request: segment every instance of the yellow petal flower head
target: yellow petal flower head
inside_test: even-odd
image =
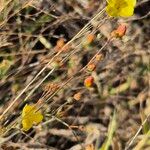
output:
[[[35,123],[35,125],[41,122],[43,118],[43,116],[40,111],[37,111],[37,107],[36,109],[35,105],[27,105],[27,103],[23,109],[22,114],[22,122],[23,130],[26,131],[28,131]]]
[[[132,16],[134,12],[134,8],[136,4],[136,0],[107,0],[108,2],[108,4],[106,8],[106,11],[109,16],[116,17],[127,17]]]

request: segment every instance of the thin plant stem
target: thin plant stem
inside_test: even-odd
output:
[[[127,145],[125,148],[125,150],[128,150],[131,146],[140,132],[142,129],[144,125],[148,120],[149,116],[150,118],[150,112],[148,115],[139,128],[136,133],[131,140]]]
[[[12,109],[12,107],[22,95],[29,87],[43,72],[54,60],[54,59],[62,53],[61,49],[47,64],[43,67],[44,68],[39,71],[39,72],[28,84],[20,93],[14,100],[5,110],[2,114],[1,113],[0,119],[0,121],[9,110],[11,107]],[[96,19],[104,12],[105,8],[103,9],[94,17],[77,33],[71,40],[62,47],[62,49],[66,46],[68,45],[78,38],[83,34],[83,32],[91,23],[93,21]]]

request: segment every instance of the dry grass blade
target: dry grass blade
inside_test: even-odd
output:
[[[112,2],[95,0],[72,0],[68,1],[64,0],[29,0],[25,1],[21,0],[0,0],[0,149],[28,149],[79,150],[83,149],[92,150],[107,150],[111,149],[115,150],[128,149],[143,150],[150,149],[150,134],[149,130],[150,116],[150,81],[149,24],[149,0],[137,0],[137,5],[133,6],[132,1],[124,3],[120,1],[114,0]],[[134,10],[134,15],[131,17],[126,17],[127,14]],[[123,9],[116,10],[117,5]],[[114,15],[109,13],[109,6],[112,14],[114,9]],[[123,17],[113,17],[115,14]],[[127,8],[123,6],[128,4]],[[124,12],[120,11],[126,8]]]
[[[142,149],[146,143],[147,141],[150,137],[150,131],[148,131],[147,134],[145,134],[141,141],[139,141],[137,145],[132,149],[134,150],[142,150]]]
[[[28,88],[42,73],[54,60],[62,51],[60,51],[44,66],[44,67],[34,78],[22,91],[23,92],[19,92],[21,93],[17,96],[16,97],[13,101],[6,109],[0,117],[0,121],[3,117],[8,111],[16,102],[21,96]],[[84,26],[82,30],[81,28],[81,31],[74,36],[71,40],[62,47],[62,49],[66,46],[68,45],[81,36],[91,23],[93,21],[99,17],[104,11],[104,9],[98,13],[93,19],[91,19],[89,23],[86,23],[88,24]],[[35,90],[34,88],[33,92]],[[44,80],[41,82],[42,83]]]
[[[117,127],[116,117],[116,113],[114,110],[114,113],[110,123],[109,124],[107,136],[107,138],[99,150],[108,150],[110,146],[115,132]]]
[[[141,125],[136,133],[129,143],[129,145],[128,143],[125,149],[126,150],[128,150],[130,147],[134,142],[140,132],[145,124],[148,120],[148,119],[150,116],[150,114],[148,114],[146,118],[143,122],[142,125]],[[148,133],[148,135],[149,135],[149,134]],[[146,138],[147,138],[147,137],[146,136]]]

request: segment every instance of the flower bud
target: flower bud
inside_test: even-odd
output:
[[[96,66],[93,62],[91,65],[90,63],[87,67],[88,71],[90,71],[91,72],[95,70]]]
[[[89,34],[87,37],[87,44],[91,44],[94,40],[95,39],[95,35],[93,34]]]
[[[94,78],[91,76],[87,77],[84,81],[84,84],[87,88],[92,86],[94,82]]]
[[[74,94],[73,98],[77,101],[81,99],[81,93],[79,92],[75,94]]]
[[[103,54],[97,54],[95,58],[96,61],[100,61],[103,60],[104,57]]]
[[[118,26],[118,28],[111,33],[111,36],[114,37],[118,38],[119,37],[120,38],[124,36],[126,32],[127,28],[126,25],[122,24]]]

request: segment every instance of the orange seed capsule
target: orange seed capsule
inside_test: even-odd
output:
[[[93,34],[89,34],[87,37],[87,44],[91,44],[94,40],[95,39],[95,35]]]
[[[94,70],[95,70],[96,66],[93,62],[91,65],[90,63],[87,67],[88,71],[90,71],[90,72]]]
[[[113,31],[112,30],[111,36],[114,37],[118,38],[119,36],[119,38],[123,37],[126,33],[127,28],[126,25],[122,24],[120,25],[119,25],[117,29]]]
[[[57,42],[57,44],[56,45],[61,48],[64,46],[65,42],[64,43],[64,38],[60,38]]]
[[[60,51],[65,44],[64,38],[60,38],[60,40],[59,38],[56,44],[55,49],[56,51]]]
[[[127,28],[126,25],[122,24],[121,26],[120,24],[116,31],[118,33],[119,37],[121,37],[125,35],[126,33]]]
[[[91,76],[87,77],[84,81],[84,85],[87,87],[91,87],[92,86],[94,82],[94,78]]]
[[[79,100],[81,99],[81,93],[79,92],[75,94],[74,94],[73,98],[78,101]]]
[[[95,58],[97,62],[98,61],[99,61],[103,59],[103,54],[97,54]]]

